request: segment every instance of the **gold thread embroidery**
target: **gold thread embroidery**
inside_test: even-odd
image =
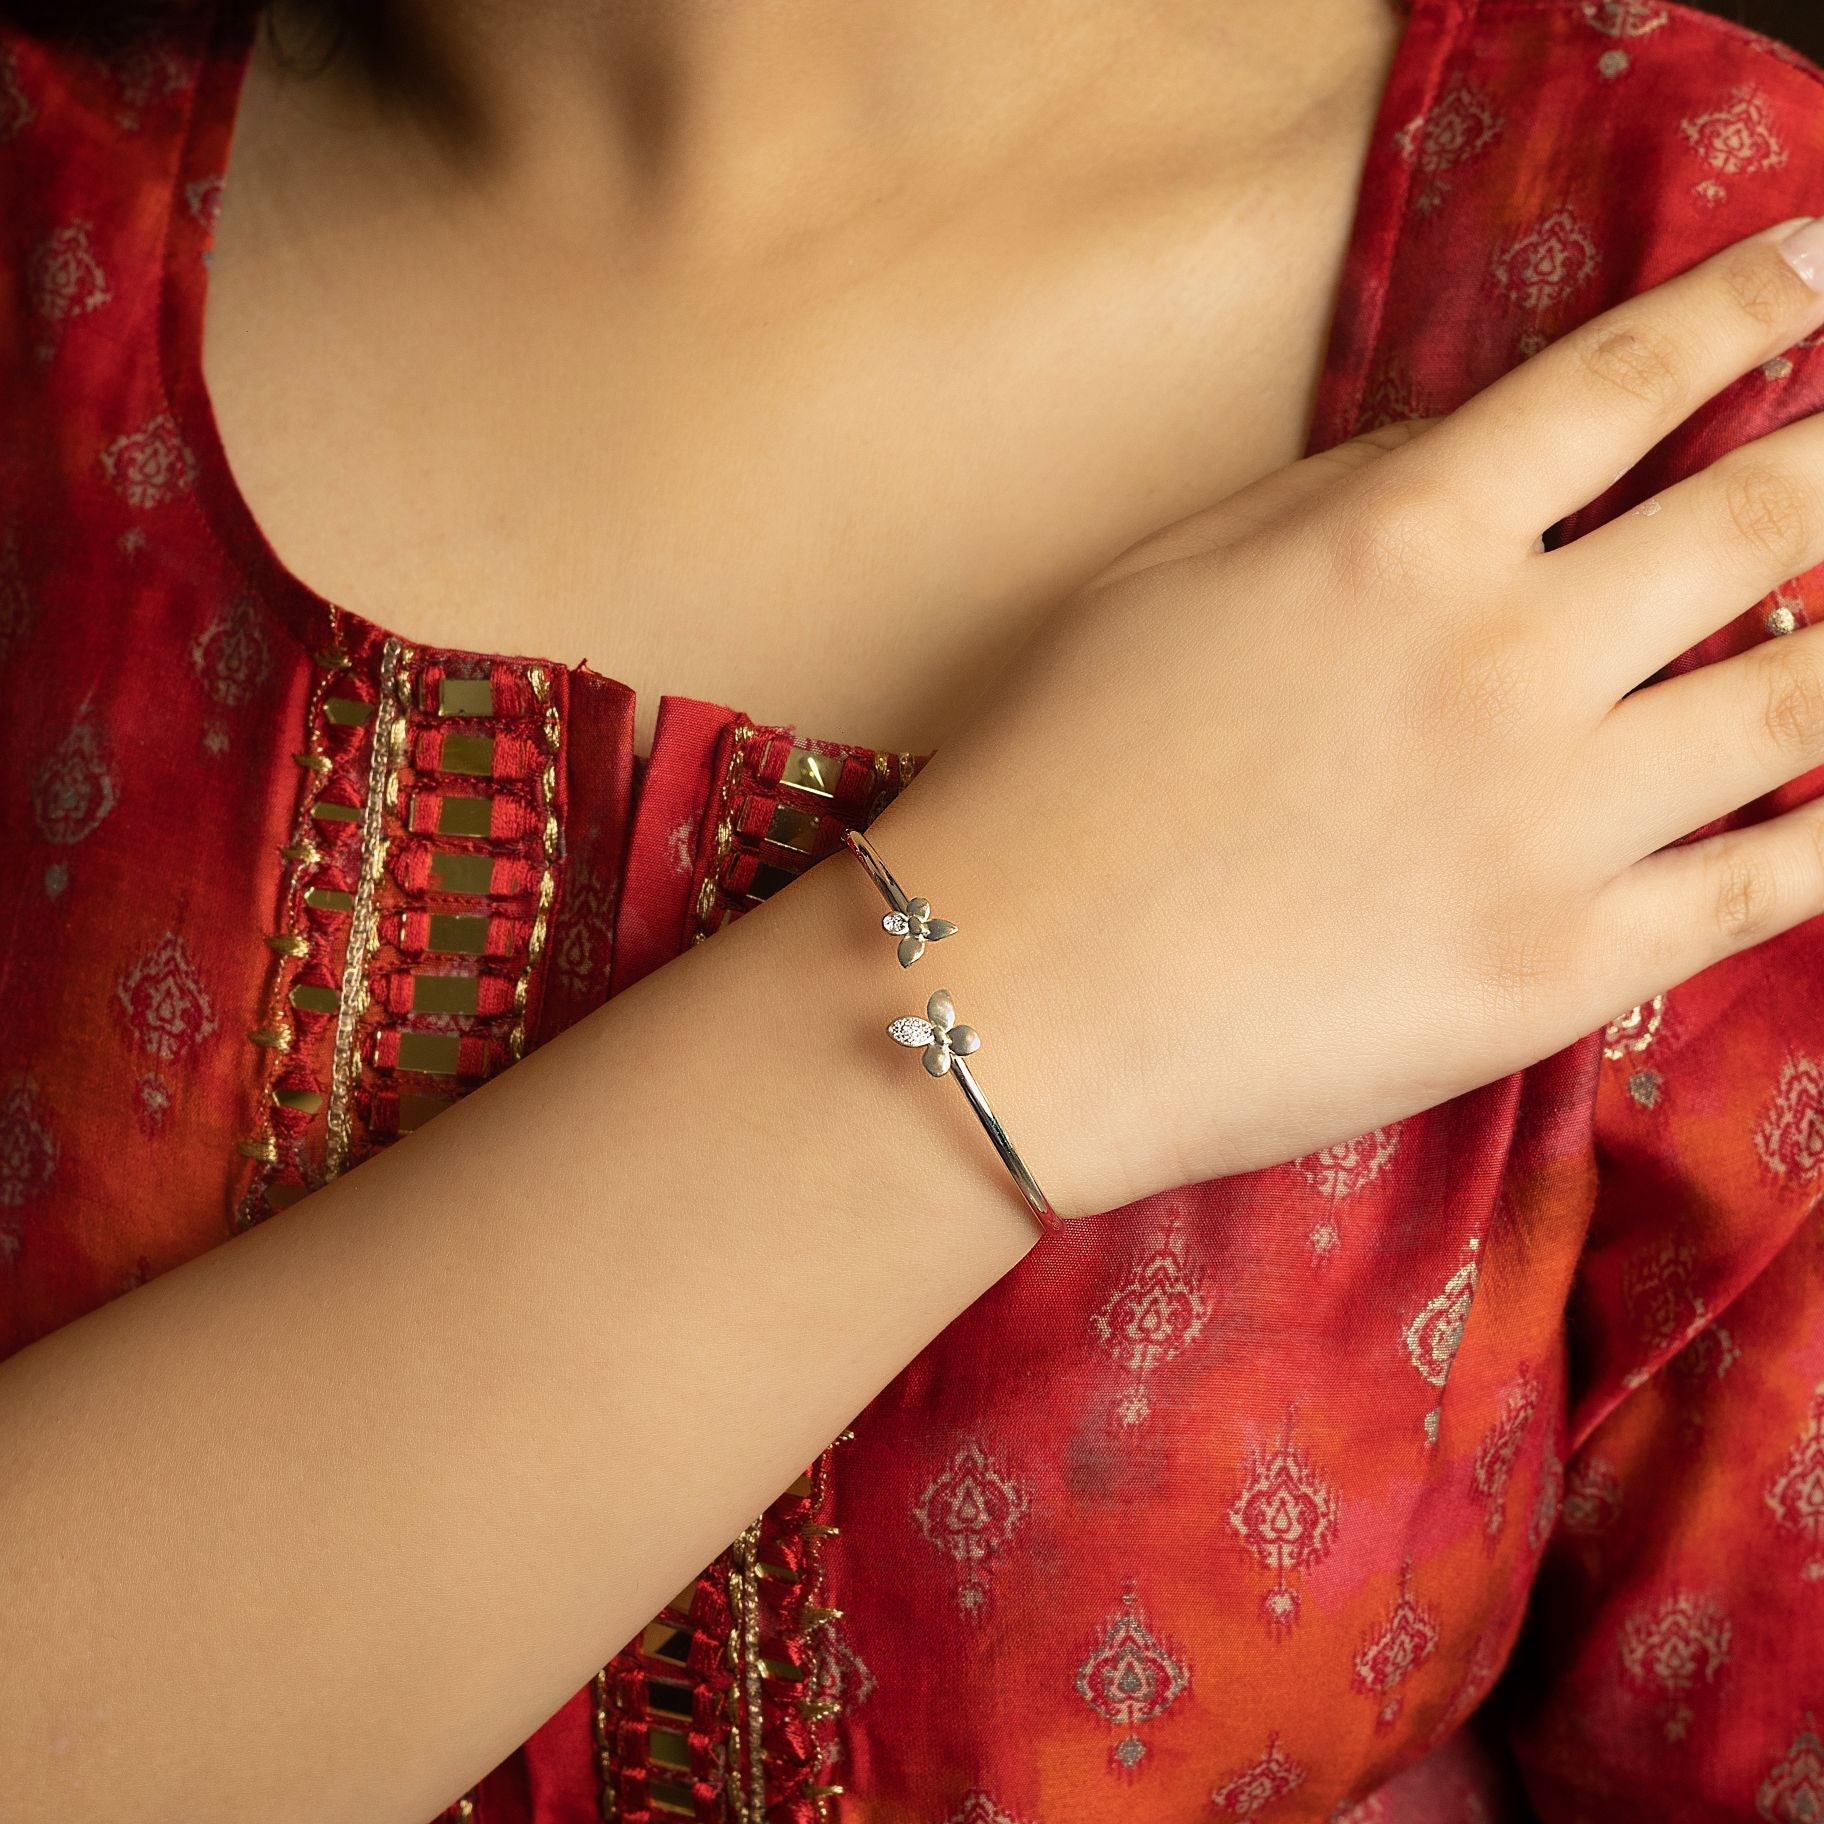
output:
[[[237,1153],[258,1163],[248,1194],[249,1203],[264,1193],[280,1157],[270,1120],[275,1080],[282,1056],[291,1049],[292,1031],[287,1012],[288,963],[308,948],[301,944],[298,950],[277,950],[280,959],[271,978],[264,1019],[247,1033],[250,1041],[264,1052],[259,1095],[260,1124],[258,1133],[237,1143]],[[305,832],[329,768],[313,763],[321,754],[321,718],[323,705],[334,684],[334,672],[348,667],[348,656],[337,648],[313,655],[320,675],[313,681],[306,713],[306,756],[300,756],[308,785],[293,828]],[[290,879],[285,888],[285,903],[295,911],[302,874],[322,861],[321,853],[306,835],[279,848],[279,857],[290,865]],[[339,609],[331,608],[331,637],[339,638]],[[236,1223],[243,1227],[253,1217],[239,1216]]]
[[[554,863],[559,833],[555,810],[557,787],[556,759],[561,743],[561,719],[556,705],[550,701],[549,678],[543,667],[533,666],[526,672],[536,700],[544,706],[543,731],[548,758],[538,774],[538,789],[544,816],[542,830],[544,861],[538,888],[537,908],[529,936],[525,964],[515,984],[513,1004],[517,1017],[508,1039],[511,1056],[516,1061],[523,1055],[526,1038],[525,1012],[532,974],[545,949],[555,891]]]
[[[743,719],[738,719],[733,727],[729,754],[717,792],[714,814],[717,819],[713,854],[700,887],[695,912],[696,929],[691,934],[692,943],[700,942],[711,933],[710,921],[733,839],[732,821],[728,815],[729,799],[744,757],[746,744],[757,731]]]
[[[764,1824],[763,1700],[759,1643],[759,1603],[755,1580],[761,1518],[753,1520],[730,1547],[728,1577],[731,1620],[728,1648],[730,1668],[735,1677],[729,1692],[729,1791],[738,1824]]]
[[[809,1599],[824,1596],[827,1571],[822,1558],[822,1543],[842,1531],[835,1523],[806,1521],[797,1528],[806,1545],[803,1577],[796,1580],[760,1559],[762,1535],[766,1512],[748,1525],[726,1551],[730,1625],[725,1654],[732,1677],[726,1708],[727,1788],[734,1824],[766,1824],[765,1675],[795,1682],[801,1694],[792,1700],[801,1715],[812,1723],[837,1714],[838,1706],[824,1703],[816,1694],[823,1688],[824,1662],[814,1637],[817,1629],[840,1617],[842,1610]],[[798,1678],[783,1661],[762,1658],[759,1580],[768,1576],[805,1583],[806,1602],[799,1608],[794,1636],[808,1662]],[[803,1793],[814,1802],[819,1819],[828,1819],[828,1800],[842,1792],[842,1786],[819,1780],[826,1761],[824,1739],[813,1730],[814,1752]],[[812,1512],[824,1508],[833,1446],[822,1453],[808,1476]],[[854,1437],[850,1429],[833,1441],[838,1444]]]
[[[1608,1022],[1605,1028],[1603,1054],[1605,1059],[1612,1061],[1643,1050],[1650,1044],[1660,1029],[1666,1006],[1666,995],[1663,991],[1648,1002],[1639,1004]]]
[[[615,1824],[619,1817],[618,1801],[613,1790],[612,1742],[609,1715],[609,1685],[607,1669],[603,1668],[596,1673],[592,1682],[594,1691],[594,1736],[597,1758],[598,1813],[604,1824]]]
[[[827,1743],[817,1723],[840,1714],[840,1705],[815,1696],[825,1689],[826,1657],[820,1649],[819,1630],[842,1618],[843,1609],[825,1604],[829,1572],[823,1556],[822,1542],[841,1533],[838,1525],[808,1522],[799,1530],[805,1539],[808,1576],[807,1602],[799,1609],[799,1635],[808,1663],[805,1688],[814,1695],[800,1701],[800,1711],[812,1725],[813,1755],[805,1794],[813,1800],[818,1820],[829,1820],[828,1800],[844,1791],[842,1783],[827,1784],[820,1778],[825,1767]],[[856,1437],[852,1426],[841,1431],[814,1464],[810,1475],[812,1512],[822,1511],[827,1501],[836,1448]]]
[[[386,807],[397,798],[397,769],[403,755],[406,726],[401,698],[408,685],[402,669],[414,656],[411,650],[390,638],[384,643],[361,830],[360,867],[354,909],[350,916],[341,995],[334,1046],[327,1123],[326,1177],[335,1178],[346,1166],[351,1140],[350,1117],[356,1030],[368,1000],[367,961],[379,938],[375,900],[387,845],[384,830]]]

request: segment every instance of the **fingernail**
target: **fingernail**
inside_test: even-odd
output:
[[[1807,284],[1815,290],[1824,291],[1824,219],[1813,219],[1778,243],[1782,255]]]

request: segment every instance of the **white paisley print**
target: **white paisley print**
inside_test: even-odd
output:
[[[1618,1649],[1625,1680],[1642,1693],[1664,1700],[1663,1731],[1667,1741],[1678,1742],[1688,1736],[1695,1714],[1691,1700],[1700,1689],[1714,1685],[1729,1659],[1734,1630],[1718,1603],[1708,1594],[1677,1590],[1652,1607],[1634,1611],[1624,1624]]]
[[[1319,1474],[1307,1455],[1293,1441],[1291,1417],[1274,1447],[1255,1453],[1248,1464],[1244,1482],[1228,1511],[1228,1522],[1250,1553],[1276,1577],[1261,1599],[1261,1612],[1270,1632],[1278,1639],[1288,1635],[1298,1619],[1301,1597],[1293,1576],[1319,1564],[1330,1552],[1338,1537],[1340,1501],[1336,1488]]]
[[[1147,1745],[1135,1727],[1167,1712],[1190,1687],[1191,1674],[1181,1655],[1154,1632],[1131,1584],[1124,1592],[1121,1606],[1105,1623],[1102,1637],[1077,1669],[1076,1688],[1083,1700],[1101,1717],[1126,1731],[1110,1750],[1113,1763],[1131,1772],[1145,1756]]]
[[[58,230],[34,250],[26,274],[35,308],[41,316],[56,324],[92,312],[109,302],[113,294],[92,245],[90,224],[79,219]]]
[[[1090,1333],[1129,1377],[1111,1407],[1111,1425],[1119,1431],[1142,1423],[1152,1410],[1147,1390],[1148,1376],[1183,1352],[1203,1333],[1210,1311],[1202,1272],[1187,1260],[1187,1234],[1182,1222],[1169,1217],[1152,1247],[1137,1258],[1103,1304],[1089,1315]]]
[[[1413,1565],[1409,1562],[1402,1566],[1398,1595],[1380,1628],[1365,1640],[1353,1664],[1354,1689],[1377,1701],[1376,1727],[1388,1729],[1397,1721],[1404,1699],[1402,1687],[1436,1652],[1443,1634],[1439,1611],[1415,1597],[1412,1587]]]
[[[1528,312],[1543,313],[1558,308],[1586,288],[1602,258],[1594,238],[1570,208],[1562,208],[1553,212],[1498,252],[1491,267],[1496,287],[1511,303]]]
[[[1808,1714],[1790,1745],[1764,1778],[1755,1796],[1755,1816],[1766,1824],[1817,1824],[1824,1819],[1824,1737],[1816,1720]]]
[[[32,785],[32,807],[39,831],[47,842],[66,847],[78,844],[94,832],[114,809],[118,789],[99,735],[88,719],[78,719],[38,768]]]
[[[192,642],[190,653],[191,667],[206,696],[220,706],[232,708],[247,703],[271,675],[273,660],[263,612],[254,600],[240,595],[213,617]]]
[[[973,1789],[966,1793],[956,1809],[947,1814],[942,1824],[1024,1824],[1024,1821],[996,1805],[985,1790]]]
[[[50,1184],[58,1162],[58,1148],[45,1107],[30,1080],[15,1082],[0,1094],[0,1208],[18,1209],[43,1193]]]
[[[1796,1442],[1765,1490],[1765,1502],[1780,1533],[1798,1544],[1804,1556],[1800,1575],[1806,1583],[1824,1584],[1824,1383],[1819,1385],[1807,1420]]]
[[[118,1006],[136,1043],[151,1055],[168,1063],[185,1058],[216,1031],[220,1022],[181,936],[168,932],[123,973],[116,991]]]
[[[1806,1053],[1794,1053],[1782,1060],[1777,1085],[1752,1134],[1755,1151],[1770,1173],[1809,1186],[1824,1168],[1824,1062]]]
[[[1266,1748],[1260,1757],[1225,1780],[1211,1792],[1211,1800],[1218,1812],[1249,1820],[1259,1817],[1279,1800],[1294,1792],[1305,1783],[1307,1770],[1288,1756],[1281,1748],[1278,1735],[1269,1736]]]
[[[159,413],[136,431],[121,435],[102,451],[100,460],[103,473],[129,506],[140,508],[156,507],[189,492],[197,474],[196,460],[169,413]]]
[[[958,1606],[967,1616],[981,1613],[989,1596],[985,1567],[993,1555],[1006,1547],[1027,1519],[1032,1501],[1029,1492],[974,1439],[966,1439],[924,1488],[913,1509],[913,1520],[924,1539],[957,1563],[962,1573],[955,1593]]]

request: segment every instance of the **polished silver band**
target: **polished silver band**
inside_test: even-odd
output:
[[[983,1095],[965,1059],[980,1047],[980,1037],[971,1026],[957,1024],[949,992],[940,987],[928,998],[924,1015],[901,1016],[887,1027],[888,1035],[902,1045],[921,1048],[926,1071],[933,1076],[950,1075],[959,1085],[1041,1228],[1050,1231],[1060,1220],[1017,1152]],[[907,896],[887,866],[860,830],[844,829],[843,842],[861,862],[889,907],[882,926],[899,939],[898,958],[903,968],[919,959],[927,945],[954,934],[958,928],[950,921],[933,916],[927,899]]]
[[[949,1073],[961,1086],[970,1104],[1041,1227],[1048,1230],[1057,1226],[1058,1218],[987,1103],[966,1062],[955,1057]]]

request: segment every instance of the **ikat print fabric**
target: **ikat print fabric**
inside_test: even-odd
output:
[[[450,1815],[502,1824],[689,1818],[862,1824],[1731,1819],[1816,1824],[1824,1810],[1824,927],[1815,920],[1662,994],[1525,1072],[1308,1158],[1154,1197],[1052,1236],[923,1351],[711,1566]],[[279,563],[232,483],[200,376],[202,290],[248,42],[245,22],[202,9],[193,25],[98,55],[0,33],[0,801],[7,865],[0,873],[0,1354],[11,1352],[306,1196],[830,853],[913,777],[921,759],[820,741],[711,702],[665,697],[650,761],[634,760],[630,692],[595,672],[515,656],[427,650],[315,595]],[[1660,0],[1416,0],[1376,124],[1310,445],[1451,407],[1572,325],[1752,230],[1824,206],[1824,77],[1781,46]],[[1571,538],[1824,400],[1818,337],[1747,376],[1562,531]],[[1667,675],[1807,627],[1824,609],[1815,572],[1733,619]],[[1814,797],[1814,775],[1694,836]]]

